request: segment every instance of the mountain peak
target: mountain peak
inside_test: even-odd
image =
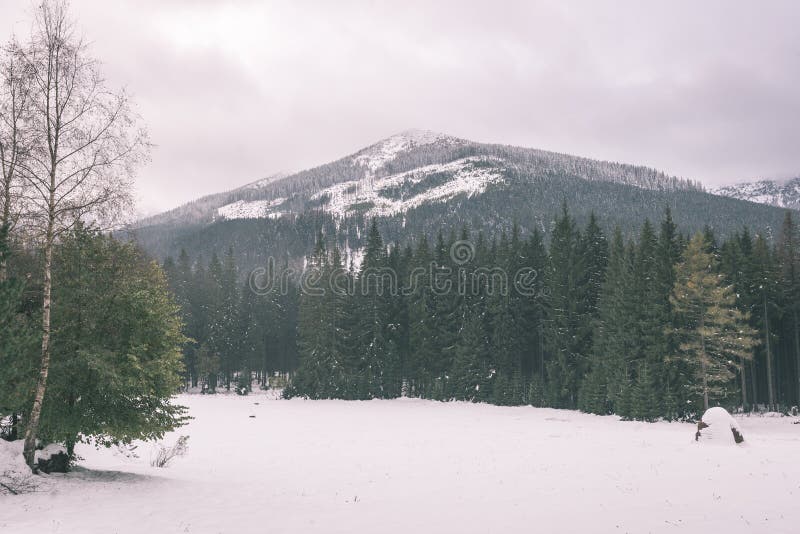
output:
[[[442,133],[430,130],[413,128],[405,130],[393,135],[383,141],[395,138],[400,138],[420,144],[427,144],[435,142],[442,139],[447,139],[452,137]]]
[[[442,142],[455,142],[456,138],[433,131],[420,129],[409,129],[390,136],[356,153],[353,158],[354,163],[368,168],[370,172],[374,172],[383,167],[388,163],[396,158],[399,153],[421,146]]]

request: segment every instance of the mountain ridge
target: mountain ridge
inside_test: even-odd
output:
[[[475,166],[495,161],[502,168],[504,162],[514,167],[533,167],[538,172],[570,172],[589,180],[619,182],[648,189],[703,189],[698,182],[668,175],[650,167],[593,159],[562,153],[502,144],[479,143],[430,130],[409,129],[387,137],[342,158],[295,173],[279,173],[234,189],[205,196],[168,211],[139,220],[133,227],[141,227],[172,222],[212,222],[217,219],[280,217],[297,211],[297,206],[279,207],[299,191],[324,209],[326,193],[336,194],[341,209],[343,193],[351,186],[349,207],[368,202],[381,204],[370,215],[379,215],[391,211],[402,210],[426,201],[442,201],[461,193],[480,194],[490,182],[499,180],[496,174],[475,172]],[[463,182],[449,189],[440,183],[440,189],[427,198],[390,203],[381,201],[380,191],[392,186],[402,185],[403,179],[418,185],[427,177],[411,173],[422,166],[429,176],[441,170],[455,172],[454,180]],[[451,167],[437,170],[436,165]]]
[[[714,194],[787,209],[800,210],[800,176],[792,178],[778,179],[763,179],[715,187],[709,190]]]
[[[269,257],[281,257],[302,267],[304,257],[310,253],[320,230],[349,255],[361,249],[371,220],[376,220],[387,243],[403,244],[424,236],[435,240],[437,232],[459,232],[465,227],[492,237],[516,227],[522,234],[538,231],[548,240],[555,217],[566,202],[577,224],[582,227],[594,213],[608,236],[619,226],[626,238],[636,238],[630,232],[646,221],[659,221],[668,207],[684,235],[709,228],[723,238],[746,226],[756,233],[775,236],[784,216],[782,209],[707,193],[699,182],[675,177],[651,168],[508,145],[478,143],[426,130],[407,130],[388,137],[337,160],[288,175],[275,175],[220,194],[210,195],[160,215],[142,220],[126,232],[158,259],[179,255],[183,249],[204,257],[232,249],[244,271],[262,264]]]

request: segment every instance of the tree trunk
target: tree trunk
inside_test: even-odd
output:
[[[74,436],[70,437],[65,440],[65,447],[70,460],[74,460],[74,451],[76,443],[76,440]]]
[[[751,380],[753,388],[753,404],[752,402],[753,411],[757,411],[759,399],[758,394],[758,377],[755,359],[750,363],[751,369]]]
[[[795,357],[796,365],[796,370],[795,368],[797,383],[797,389],[796,404],[800,406],[800,332],[797,331],[799,327],[797,310],[793,310],[794,328]]]
[[[702,381],[703,393],[704,411],[708,411],[709,407],[708,382],[707,371],[707,357],[705,345],[705,338],[701,331],[704,327],[704,316],[702,313],[700,317],[701,347],[701,363]]]
[[[741,379],[742,401],[742,408],[743,412],[747,410],[748,401],[747,394],[746,366],[745,358],[741,358]]]
[[[51,304],[51,293],[52,285],[51,274],[53,251],[53,224],[52,219],[48,225],[45,249],[45,257],[43,291],[41,360],[40,371],[35,392],[35,396],[26,430],[23,454],[28,465],[33,469],[37,436],[42,409],[42,405],[46,390],[50,359],[50,326]]]
[[[770,333],[768,317],[766,294],[764,294],[764,299],[763,303],[764,309],[764,315],[766,340],[765,344],[766,352],[766,367],[767,379],[768,401],[768,411],[772,411],[774,409],[775,401],[774,387],[770,341]]]
[[[707,369],[706,361],[704,354],[702,361],[703,385],[703,395],[704,411],[707,411],[709,408],[709,396],[708,392]]]
[[[10,213],[10,184],[6,183],[4,186],[5,191],[4,192],[2,217],[0,220],[0,231],[5,233],[4,237],[8,241],[10,238],[10,224],[11,220]],[[7,269],[6,254],[0,260],[0,282],[4,282],[7,278]],[[6,242],[10,248],[10,242]]]

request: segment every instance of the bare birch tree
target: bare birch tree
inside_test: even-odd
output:
[[[68,4],[62,0],[45,0],[38,9],[31,42],[24,50],[25,62],[31,73],[32,131],[35,142],[26,159],[23,171],[28,183],[31,222],[38,233],[44,255],[41,360],[33,404],[27,421],[24,448],[25,459],[32,467],[43,401],[45,397],[51,352],[51,295],[54,282],[51,275],[54,244],[79,221],[95,224],[111,223],[130,203],[131,182],[135,169],[148,158],[149,146],[146,131],[141,127],[129,97],[124,91],[114,92],[107,89],[98,61],[89,55],[86,44],[76,32],[74,23],[68,14]]]
[[[5,238],[14,228],[20,216],[23,204],[23,183],[20,168],[28,142],[26,135],[30,114],[30,72],[26,67],[23,54],[16,40],[12,39],[7,45],[0,50],[0,173],[0,231]],[[6,259],[0,259],[0,282],[6,279]]]

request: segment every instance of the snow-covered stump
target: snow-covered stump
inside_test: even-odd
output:
[[[707,410],[698,423],[695,439],[700,442],[726,445],[727,444],[738,444],[744,442],[744,437],[738,424],[734,418],[724,408],[718,407],[714,407]]]

